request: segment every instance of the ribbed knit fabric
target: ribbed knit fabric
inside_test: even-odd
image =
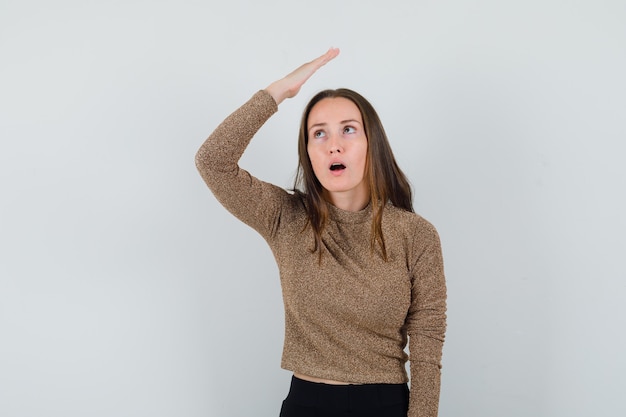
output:
[[[409,339],[411,382],[409,417],[436,417],[439,401],[441,357],[446,325],[446,291],[439,237],[434,227],[420,216],[387,204],[383,216],[382,226],[388,257],[386,262],[370,245],[372,211],[370,205],[358,212],[347,212],[330,205],[330,219],[322,235],[322,256],[320,264],[317,252],[312,254],[314,239],[301,196],[257,179],[238,166],[238,161],[252,138],[269,117],[277,111],[277,104],[267,92],[260,91],[222,122],[201,147],[196,156],[196,164],[204,180],[224,207],[263,236],[271,248],[279,268],[285,311],[285,336],[282,363],[284,369],[315,377],[355,383],[402,383],[408,381],[404,365],[408,358],[404,350]]]

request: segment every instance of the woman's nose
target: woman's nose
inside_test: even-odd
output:
[[[339,142],[335,137],[331,137],[328,143],[329,143],[329,150],[331,154],[337,153],[341,153],[342,151],[342,149]]]

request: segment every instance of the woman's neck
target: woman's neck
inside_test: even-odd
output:
[[[336,207],[344,211],[357,212],[362,210],[369,204],[370,198],[369,190],[366,192],[330,192],[326,191],[324,196],[326,200]]]

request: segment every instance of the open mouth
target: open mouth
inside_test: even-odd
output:
[[[342,170],[346,168],[343,164],[339,163],[333,163],[332,165],[331,163],[330,170],[333,171]]]

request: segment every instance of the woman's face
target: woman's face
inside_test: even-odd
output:
[[[315,175],[325,189],[325,197],[335,206],[345,210],[356,211],[364,208],[369,200],[369,186],[365,178],[365,170],[368,142],[364,128],[361,114],[358,108],[351,100],[341,97],[321,99],[310,111],[307,123],[308,139],[307,150]]]

